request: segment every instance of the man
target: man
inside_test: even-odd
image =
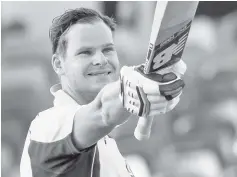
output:
[[[141,109],[141,101],[136,90],[139,81],[142,88],[143,87],[146,99],[146,111],[141,115],[154,116],[171,111],[178,103],[184,84],[180,78],[177,82],[169,83],[177,79],[177,75],[183,74],[179,70],[179,63],[172,68],[174,73],[170,73],[162,75],[154,74],[145,78],[140,70],[143,66],[133,67],[123,67],[119,78],[120,69],[117,55],[113,40],[113,33],[115,29],[115,25],[112,19],[102,15],[95,11],[90,9],[81,8],[65,12],[62,16],[55,18],[50,31],[50,36],[53,51],[52,62],[53,67],[60,79],[60,83],[52,87],[51,91],[55,98],[53,107],[40,113],[32,122],[30,126],[22,156],[21,165],[21,177],[51,177],[55,176],[66,177],[128,177],[133,175],[128,165],[118,150],[116,143],[113,139],[107,136],[113,129],[127,121],[131,113],[138,115],[138,113]],[[159,88],[160,82],[167,83],[165,92],[161,95]],[[150,85],[145,90],[145,83]]]

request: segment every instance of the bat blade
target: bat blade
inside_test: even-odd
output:
[[[168,2],[166,1],[157,2],[153,23],[149,46],[147,54],[145,67],[143,71],[147,74],[150,73],[155,72],[173,64],[181,58],[188,36],[193,18],[194,18],[198,3],[198,1],[172,1]]]
[[[182,56],[188,36],[193,18],[194,18],[198,4],[198,1],[157,1],[156,8],[152,28],[145,65],[144,69],[144,73],[147,74],[161,70],[174,64],[180,60]],[[134,132],[134,136],[139,140],[144,140],[149,138],[153,119],[153,117],[140,117],[136,128]]]

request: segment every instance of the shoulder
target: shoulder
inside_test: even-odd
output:
[[[31,123],[30,128],[30,134],[31,140],[34,140],[39,142],[43,142],[45,143],[57,141],[62,139],[69,135],[72,131],[74,116],[79,107],[71,107],[61,106],[59,107],[53,107],[39,113],[36,117]]]

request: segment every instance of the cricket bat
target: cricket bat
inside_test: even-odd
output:
[[[144,73],[147,74],[160,71],[163,69],[173,65],[181,59],[189,33],[192,21],[195,15],[198,4],[198,1],[158,1],[156,5],[155,13],[154,17],[153,22],[149,45],[144,68]],[[149,139],[153,118],[154,117],[140,117],[136,128],[134,132],[134,136],[139,140]]]

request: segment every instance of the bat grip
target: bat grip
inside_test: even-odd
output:
[[[137,127],[135,128],[134,135],[136,138],[136,139],[140,141],[149,139],[151,130],[151,128],[153,120],[153,116],[149,116],[145,117],[140,117],[137,124]]]

